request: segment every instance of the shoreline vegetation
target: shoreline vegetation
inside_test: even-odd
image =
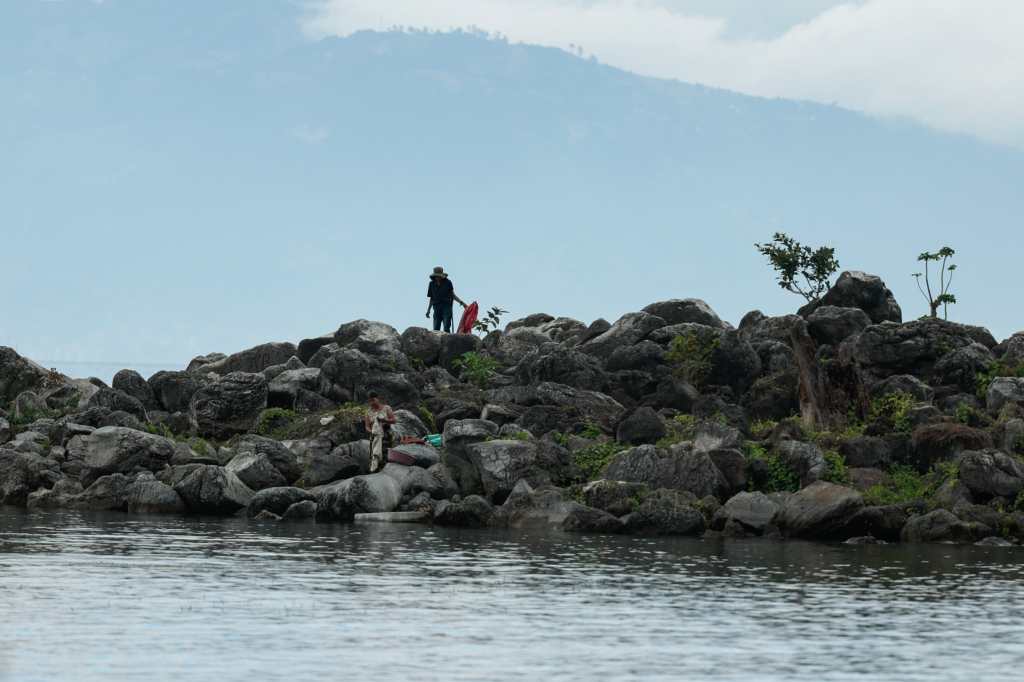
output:
[[[197,357],[182,371],[160,371],[148,379],[131,370],[120,371],[111,382],[68,378],[0,346],[0,504],[37,509],[116,510],[141,514],[239,515],[283,522],[347,523],[356,520],[429,523],[462,527],[553,528],[571,532],[789,538],[854,542],[951,542],[1014,546],[1024,541],[1024,331],[999,342],[984,328],[947,321],[934,315],[951,297],[930,299],[931,317],[905,322],[900,307],[880,277],[850,270],[795,314],[771,318],[752,310],[733,328],[700,299],[661,300],[609,324],[535,314],[480,335],[449,335],[413,327],[401,333],[384,323],[360,320],[343,324],[333,333],[292,342],[267,343],[241,352]],[[361,421],[369,391],[376,391],[396,410],[395,436],[418,441],[400,446],[382,473],[369,474],[369,444]],[[443,434],[440,448],[421,442],[429,434]]]

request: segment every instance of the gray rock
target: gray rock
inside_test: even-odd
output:
[[[604,511],[580,505],[570,510],[560,526],[566,532],[612,534],[624,532],[625,528],[624,522],[618,518]]]
[[[267,368],[272,366],[286,363],[291,357],[296,355],[297,349],[294,344],[286,342],[273,342],[263,344],[225,357],[206,364],[191,367],[191,371],[202,374],[212,373],[224,376],[237,372],[250,374],[261,373]]]
[[[475,419],[449,419],[445,424],[443,436],[444,447],[441,456],[441,461],[448,467],[464,494],[483,492],[478,470],[469,458],[468,449],[473,444],[483,442],[498,435],[498,426],[492,422]]]
[[[25,506],[29,495],[40,487],[51,487],[61,478],[56,462],[34,453],[19,452],[3,449],[0,453],[0,505]]]
[[[218,381],[201,388],[193,395],[189,408],[189,414],[192,425],[201,436],[223,439],[252,430],[261,411],[266,408],[268,391],[266,381],[262,374],[235,372],[226,375]]]
[[[48,413],[49,408],[44,398],[32,391],[24,391],[15,396],[13,414],[16,419],[23,420],[34,419],[38,417],[44,416]]]
[[[989,412],[994,415],[999,413],[1006,404],[1013,404],[1024,407],[1024,378],[1001,377],[994,379],[991,383],[986,396],[986,405]]]
[[[577,340],[577,345],[582,345],[600,336],[611,329],[612,324],[600,317],[591,323],[579,336]]]
[[[1016,458],[995,450],[965,452],[960,459],[959,478],[972,493],[984,497],[1005,497],[1013,499],[1024,489],[1024,465]]]
[[[235,475],[249,488],[254,491],[259,491],[264,489],[287,486],[288,482],[274,466],[269,457],[262,453],[242,452],[232,458],[224,468]]]
[[[322,348],[334,343],[334,333],[311,338],[303,339],[298,345],[296,351],[296,356],[304,365],[311,366],[310,362],[314,355]]]
[[[1002,538],[994,536],[989,536],[975,543],[975,546],[986,547],[998,547],[1002,548],[1009,547],[1015,547],[1016,545]]]
[[[938,509],[927,514],[913,517],[904,526],[901,536],[903,542],[969,542],[975,540],[975,531],[966,523],[962,521],[949,511],[942,509]]]
[[[689,492],[700,498],[709,495],[722,496],[729,490],[729,484],[708,453],[695,451],[684,445],[677,445],[664,452],[650,445],[644,445],[616,454],[605,470],[604,475],[606,479],[643,483],[654,489],[662,488]]]
[[[762,535],[771,526],[773,519],[779,510],[779,505],[761,492],[740,492],[729,499],[714,515],[711,522],[711,529],[722,531],[729,535]]]
[[[705,518],[693,505],[696,500],[692,495],[672,490],[655,490],[643,499],[637,510],[623,518],[625,532],[633,533],[668,535],[691,536],[702,535],[706,528]]]
[[[428,435],[429,431],[419,416],[408,410],[404,409],[394,410],[396,421],[392,428],[393,435],[397,443],[402,437],[422,438]]]
[[[10,347],[0,346],[0,405],[6,405],[15,399],[17,395],[24,391],[44,388],[48,380],[49,372],[38,364],[21,356]]]
[[[475,469],[485,496],[494,503],[499,504],[503,503],[519,480],[527,477],[536,479],[537,470],[536,466],[539,455],[539,446],[532,442],[512,440],[492,440],[469,445],[466,449],[467,458]],[[538,484],[542,482],[534,479],[531,483]]]
[[[651,304],[644,308],[643,312],[665,320],[668,325],[673,325],[683,323],[696,323],[720,329],[728,329],[729,325],[723,322],[715,312],[707,303],[699,299],[689,298],[687,299],[673,299]]]
[[[630,413],[618,424],[616,439],[620,442],[634,445],[649,444],[655,443],[666,435],[666,429],[665,424],[660,415],[650,407],[639,407]]]
[[[949,353],[977,342],[989,347],[995,344],[987,330],[930,318],[902,324],[886,323],[872,325],[843,343],[840,349],[840,359],[848,363],[856,363],[868,376],[880,379],[899,374],[911,375],[917,377],[931,377],[937,363]]]
[[[196,391],[209,382],[205,377],[188,372],[162,371],[153,375],[148,381],[158,405],[170,413],[187,412],[192,398]]]
[[[402,350],[408,358],[425,366],[432,366],[437,364],[440,353],[442,333],[418,327],[412,327],[405,330],[402,334],[400,340]]]
[[[887,468],[894,463],[894,448],[891,441],[881,437],[865,436],[857,436],[840,443],[839,452],[848,466],[859,468]]]
[[[401,485],[391,476],[381,472],[363,476],[358,476],[315,489],[313,493],[317,495],[321,513],[326,514],[328,518],[341,521],[351,521],[357,513],[389,512],[396,510],[402,498]]]
[[[643,340],[656,329],[667,326],[668,322],[661,318],[644,312],[626,314],[602,334],[582,344],[580,348],[583,352],[602,359],[607,359],[618,347],[632,345]]]
[[[995,359],[993,353],[983,345],[976,342],[958,349],[946,355],[936,363],[934,370],[934,381],[939,385],[954,385],[967,393],[974,394],[978,374],[986,371]]]
[[[438,360],[438,364],[444,369],[450,372],[454,371],[454,361],[462,357],[465,353],[478,351],[482,342],[477,336],[470,334],[442,334]]]
[[[10,422],[6,419],[0,416],[0,445],[1,445],[10,441],[13,435],[13,431]]]
[[[438,503],[434,510],[433,521],[436,525],[473,528],[480,528],[488,526],[494,513],[494,508],[488,501],[477,495],[471,495],[457,502],[446,500]]]
[[[318,505],[316,501],[310,500],[306,500],[290,505],[282,516],[282,520],[287,521],[298,521],[315,519],[318,512]]]
[[[561,529],[572,512],[584,506],[567,498],[565,492],[560,489],[552,487],[534,488],[525,481],[520,481],[503,505],[496,510],[492,520],[493,525],[518,529]]]
[[[189,511],[200,514],[228,515],[248,506],[255,493],[243,483],[236,475],[222,467],[210,465],[194,465],[197,467],[172,486],[184,501]]]
[[[139,400],[121,391],[109,388],[101,388],[88,400],[87,407],[93,408],[98,407],[114,412],[124,412],[131,415],[141,422],[148,421],[146,409]]]
[[[789,497],[775,518],[775,523],[785,536],[812,539],[830,539],[842,536],[844,527],[848,524],[850,518],[864,506],[863,498],[857,491],[821,480],[806,487]]]
[[[845,308],[825,305],[817,308],[807,317],[808,330],[812,338],[820,345],[831,345],[838,346],[841,342],[872,324],[871,318],[862,310],[858,308]]]
[[[350,347],[371,355],[383,355],[390,356],[401,353],[402,348],[401,337],[396,329],[384,323],[362,319],[342,324],[335,333],[335,342],[342,347]]]
[[[531,352],[522,358],[517,369],[517,377],[520,382],[527,385],[549,382],[566,385],[581,389],[599,391],[605,387],[608,377],[598,359],[574,349],[558,344],[547,344]]]
[[[69,448],[69,458],[81,456],[81,461],[73,463],[73,469],[77,470],[83,484],[87,486],[100,477],[108,474],[119,473],[126,474],[142,470],[157,472],[172,460],[176,450],[174,442],[168,439],[132,429],[121,427],[103,427],[88,436],[82,437],[83,449]]]
[[[746,489],[748,479],[747,470],[748,466],[747,459],[739,449],[719,449],[708,452],[708,454],[714,464],[722,474],[727,484],[727,488],[723,495],[732,495]]]
[[[602,479],[588,483],[582,489],[583,501],[587,506],[605,511],[617,517],[626,515],[636,510],[642,500],[650,491],[646,484]]]
[[[388,463],[381,472],[392,477],[400,486],[402,499],[409,499],[425,492],[435,499],[444,499],[448,492],[444,482],[435,477],[425,469],[417,467],[411,467],[393,463]]]
[[[777,445],[775,449],[789,469],[795,473],[799,478],[801,486],[806,486],[820,480],[827,472],[827,464],[822,451],[818,446],[812,443],[806,443],[795,441],[783,441]]]
[[[114,375],[111,384],[112,388],[136,399],[146,411],[159,409],[158,403],[152,389],[145,379],[136,371],[128,369],[123,369]]]
[[[605,365],[609,371],[636,370],[650,371],[666,365],[666,351],[662,346],[653,341],[647,340],[632,345],[616,348],[608,358]]]
[[[722,334],[718,344],[711,356],[711,371],[707,379],[707,384],[730,387],[736,394],[742,394],[750,388],[762,373],[761,357],[739,331],[727,331]]]
[[[133,513],[174,514],[185,512],[186,507],[182,498],[174,489],[160,481],[155,479],[151,473],[145,472],[137,475],[134,481],[125,488],[125,497],[126,511]]]
[[[303,368],[299,369],[285,370],[269,381],[267,388],[267,405],[271,407],[280,407],[288,409],[295,409],[297,401],[303,390],[313,392],[319,391],[321,383],[321,368]]]
[[[891,376],[876,384],[871,389],[872,398],[879,398],[891,394],[907,394],[919,402],[930,403],[934,397],[934,390],[919,379],[911,375],[902,374]]]
[[[864,311],[875,324],[887,321],[898,323],[902,322],[902,312],[892,293],[879,277],[857,271],[848,271],[842,273],[836,282],[821,299],[801,309],[800,314],[807,317],[821,307],[830,306],[849,308],[858,308]]]
[[[369,472],[370,448],[369,440],[361,440],[332,448],[329,441],[314,441],[314,447],[304,448],[302,459],[304,466],[300,480],[302,485],[310,487],[320,486],[333,482]]]
[[[620,419],[625,409],[620,403],[609,396],[599,392],[582,390],[551,382],[543,382],[536,387],[536,393],[537,399],[541,405],[553,406],[567,408],[580,417],[580,421],[588,421],[596,424],[609,426]]]
[[[289,508],[299,503],[312,501],[315,506],[317,497],[309,491],[293,487],[276,487],[258,491],[254,494],[247,507],[247,515],[251,518],[266,510],[283,517]]]
[[[237,453],[251,453],[265,455],[288,484],[297,480],[302,473],[302,468],[295,453],[278,441],[254,434],[245,434],[232,441],[232,445]]]

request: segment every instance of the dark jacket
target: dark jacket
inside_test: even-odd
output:
[[[433,305],[437,306],[442,305],[451,305],[454,300],[454,287],[450,279],[443,278],[441,279],[431,279],[428,289],[427,295]]]

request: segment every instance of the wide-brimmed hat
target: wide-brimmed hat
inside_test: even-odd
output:
[[[449,276],[444,271],[443,267],[438,266],[433,269],[432,275],[431,273],[430,278],[438,277],[442,278],[446,278]]]

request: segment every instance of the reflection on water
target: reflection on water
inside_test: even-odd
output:
[[[0,680],[85,680],[138,679],[138,671],[150,671],[149,679],[300,680],[329,677],[348,680],[593,680],[597,679],[676,680],[947,680],[1011,678],[1024,663],[1024,550],[949,546],[835,546],[764,541],[713,541],[447,530],[414,526],[275,525],[251,522],[63,513],[32,514],[0,508]]]

